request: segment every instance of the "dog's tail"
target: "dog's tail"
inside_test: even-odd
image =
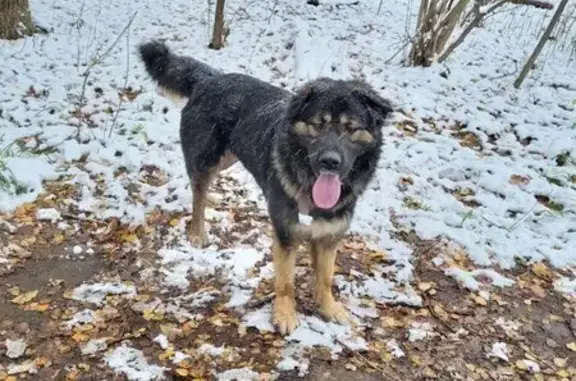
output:
[[[208,79],[221,74],[220,72],[206,64],[187,56],[176,55],[162,42],[154,40],[139,45],[139,52],[146,69],[149,74],[168,95],[174,95],[181,98],[187,98],[191,96],[195,88],[202,82]]]

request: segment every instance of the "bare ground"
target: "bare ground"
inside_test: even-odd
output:
[[[135,300],[109,296],[104,306],[99,306],[102,318],[99,322],[72,329],[62,324],[83,308],[94,308],[89,304],[69,299],[68,291],[86,281],[115,280],[135,284],[138,288],[137,302],[156,298],[167,301],[172,296],[141,276],[143,271],[156,260],[156,251],[165,244],[166,231],[183,215],[159,212],[149,216],[148,226],[130,228],[113,219],[104,221],[84,219],[58,200],[74,196],[74,189],[61,183],[47,184],[48,193],[39,198],[36,203],[22,206],[11,216],[0,216],[0,247],[7,250],[11,264],[0,271],[0,380],[127,380],[123,374],[114,374],[104,362],[101,355],[83,355],[81,349],[91,338],[105,338],[109,349],[127,341],[144,352],[149,362],[170,368],[166,373],[169,380],[210,380],[214,371],[248,366],[261,374],[263,380],[273,373],[281,355],[282,338],[278,335],[243,328],[237,313],[224,307],[227,295],[221,294],[202,310],[205,320],[198,323],[161,315],[157,316],[134,308]],[[409,234],[404,238],[412,245],[417,255],[413,284],[425,301],[422,307],[378,305],[379,314],[364,335],[371,348],[363,352],[346,351],[335,361],[325,349],[309,350],[310,365],[307,374],[301,376],[295,371],[280,373],[278,380],[366,381],[377,380],[544,380],[557,381],[576,380],[576,302],[554,292],[551,284],[558,273],[544,264],[536,267],[519,265],[514,272],[499,271],[517,282],[511,287],[491,290],[489,302],[464,288],[431,262],[442,248],[434,242],[422,242]],[[358,271],[370,271],[371,261],[382,261],[362,246],[362,238],[350,236],[340,249],[339,273],[349,275],[352,268]],[[221,246],[226,247],[241,239],[249,243],[242,234],[254,228],[250,221],[258,220],[260,227],[266,226],[265,218],[252,207],[236,209],[233,231],[221,236]],[[166,333],[174,347],[185,349],[192,358],[176,366],[170,361],[174,354],[170,349],[164,350],[152,340],[161,332]],[[65,229],[54,223],[36,220],[35,213],[38,207],[57,207],[71,228]],[[216,358],[193,351],[202,342],[236,348],[227,356]],[[23,337],[27,344],[26,352],[10,359],[3,343]],[[310,304],[311,288],[305,280],[298,289],[302,312],[314,314]],[[415,323],[430,323],[431,330],[422,340],[409,341],[409,329]],[[219,289],[218,277],[191,282],[190,291]],[[264,304],[272,286],[264,281],[250,305]],[[506,343],[508,361],[488,356],[495,343]],[[397,356],[386,343],[394,338],[405,355]],[[473,266],[465,255],[453,259],[466,269]],[[76,246],[93,248],[92,254],[73,255]],[[11,363],[24,365],[22,372],[8,374]],[[348,247],[367,252],[365,256],[353,257]],[[136,249],[132,244],[136,238],[140,244]],[[259,234],[267,234],[264,227]],[[307,264],[304,256],[300,264]]]

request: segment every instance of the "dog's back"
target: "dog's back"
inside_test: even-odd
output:
[[[221,156],[227,151],[234,153],[253,175],[259,183],[268,176],[270,144],[274,136],[274,126],[280,124],[272,119],[285,114],[277,108],[285,108],[291,93],[251,76],[238,73],[223,73],[193,58],[174,54],[162,42],[152,41],[139,46],[140,54],[147,71],[163,90],[171,94],[189,100],[182,111],[180,135],[189,172],[202,172],[216,164]]]

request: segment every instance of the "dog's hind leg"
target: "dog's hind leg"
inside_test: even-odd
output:
[[[337,246],[338,240],[334,237],[313,240],[311,246],[312,266],[315,272],[316,294],[316,299],[319,306],[319,311],[322,316],[329,320],[343,324],[351,321],[348,313],[343,305],[335,300],[332,292],[333,278],[335,270],[335,262],[337,254]]]
[[[197,247],[206,247],[209,243],[205,228],[205,210],[208,198],[208,190],[213,179],[220,171],[226,169],[237,162],[236,156],[227,151],[220,159],[218,164],[204,172],[191,175],[191,179],[193,191],[193,203],[192,218],[188,230],[188,237],[191,243]]]

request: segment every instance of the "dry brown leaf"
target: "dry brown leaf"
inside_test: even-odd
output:
[[[554,358],[554,364],[559,367],[562,368],[566,367],[567,363],[567,359],[565,358]]]
[[[483,306],[487,306],[488,303],[487,302],[485,299],[479,296],[475,295],[473,295],[472,298],[477,305]]]
[[[12,298],[12,303],[13,303],[21,305],[29,302],[33,300],[38,294],[38,290],[33,290],[35,291],[30,291],[19,295],[13,299]]]
[[[180,376],[185,377],[189,375],[189,371],[187,369],[181,368],[179,368],[175,370],[175,373]]]
[[[89,340],[89,336],[80,332],[77,332],[72,335],[72,339],[77,342],[85,342]]]
[[[552,273],[547,266],[543,263],[536,263],[532,265],[531,270],[533,274],[540,278],[544,280],[551,280],[552,278]]]
[[[509,183],[516,185],[525,185],[529,183],[530,182],[530,178],[528,177],[514,174],[514,175],[511,176],[509,180]]]
[[[16,286],[11,288],[7,291],[14,297],[20,295],[21,291],[19,287]]]
[[[545,298],[547,295],[546,291],[540,285],[534,284],[536,285],[532,285],[530,288],[535,295],[540,298]]]
[[[435,282],[422,282],[418,284],[418,286],[419,290],[424,292],[429,290],[433,288],[435,284]]]

